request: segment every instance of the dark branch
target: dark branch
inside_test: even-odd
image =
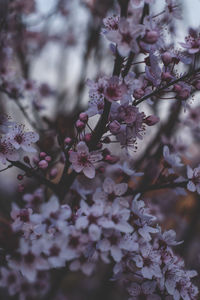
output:
[[[149,98],[156,95],[173,85],[179,82],[180,81],[182,81],[191,76],[196,74],[196,73],[200,72],[200,68],[197,69],[192,71],[191,71],[175,80],[174,80],[160,88],[157,89],[141,98],[136,101],[133,102],[133,105],[136,106],[144,101]]]

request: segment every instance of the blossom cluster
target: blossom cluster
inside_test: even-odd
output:
[[[41,277],[38,293],[44,293],[43,281],[47,270],[64,267],[72,271],[80,270],[86,275],[91,275],[94,271],[99,260],[106,264],[114,262],[113,279],[123,281],[132,299],[140,299],[141,295],[146,295],[148,299],[161,299],[166,296],[166,299],[195,299],[198,289],[192,284],[191,279],[196,275],[196,271],[185,271],[183,260],[174,254],[172,247],[180,244],[175,239],[175,232],[171,230],[163,232],[156,223],[156,219],[150,212],[138,195],[133,198],[128,192],[128,185],[122,182],[117,184],[110,178],[105,178],[102,187],[98,187],[93,194],[85,194],[83,188],[80,198],[80,206],[73,211],[68,204],[60,205],[57,197],[52,196],[49,201],[38,206],[37,210],[33,209],[30,202],[26,202],[26,208],[21,209],[13,203],[11,214],[12,221],[11,226],[12,234],[16,236],[16,246],[5,258],[8,268],[2,267],[0,285],[4,287],[8,285],[10,295],[20,293],[20,299],[29,299],[35,291],[30,288],[37,284],[37,280]],[[29,287],[26,293],[21,287],[25,282]],[[87,200],[90,196],[91,200],[89,204]]]
[[[165,9],[155,15],[153,7],[157,0],[117,0],[115,13],[111,14],[113,6],[103,1],[101,5],[95,1],[77,1],[76,5],[80,5],[89,11],[93,18],[91,31],[87,41],[88,49],[77,93],[82,99],[86,65],[92,52],[95,32],[97,51],[100,46],[99,39],[110,44],[110,59],[115,58],[112,75],[99,72],[94,80],[87,80],[85,85],[89,88],[88,106],[84,112],[80,103],[76,104],[72,116],[58,110],[65,98],[73,98],[68,90],[60,91],[47,84],[34,81],[29,72],[31,57],[39,55],[49,42],[58,43],[65,50],[76,44],[74,32],[74,19],[67,32],[45,35],[45,31],[31,29],[30,17],[37,13],[37,6],[34,0],[9,2],[2,18],[2,30],[0,34],[0,92],[5,100],[0,118],[0,162],[3,167],[0,173],[16,166],[22,172],[16,177],[20,182],[17,192],[9,202],[10,207],[4,212],[3,203],[0,219],[0,287],[6,290],[6,295],[21,300],[59,298],[61,287],[57,282],[72,272],[80,272],[87,276],[98,274],[99,265],[109,266],[112,274],[110,279],[122,288],[127,300],[197,300],[199,296],[198,265],[186,268],[182,255],[189,241],[176,241],[175,222],[167,223],[167,206],[171,201],[174,208],[177,199],[189,199],[189,205],[200,198],[200,166],[198,158],[191,158],[193,147],[198,149],[200,138],[200,107],[195,96],[200,91],[200,70],[196,64],[200,50],[200,38],[197,30],[190,28],[184,43],[180,41],[181,49],[175,49],[170,41],[171,36],[175,38],[175,22],[181,19],[180,8],[174,0],[165,0]],[[73,13],[69,0],[58,0],[52,13],[46,16],[47,20],[56,14],[67,23]],[[14,121],[5,113],[7,101],[14,103],[26,121],[26,125]],[[54,99],[55,116],[50,116],[42,102],[46,97]],[[196,224],[197,228],[200,210],[197,202]],[[178,135],[181,130],[185,132],[182,142]],[[32,127],[31,131],[26,130],[27,122]],[[193,227],[189,226],[185,233],[193,231]],[[58,275],[58,279],[53,278],[54,271]],[[28,112],[26,102],[33,113]],[[161,114],[166,110],[165,120]],[[164,102],[169,106],[163,109]],[[186,226],[189,216],[182,227]]]

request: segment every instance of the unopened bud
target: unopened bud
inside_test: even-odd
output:
[[[109,155],[106,155],[104,159],[107,163],[112,164],[114,164],[120,159],[116,156],[112,156],[108,154]]]
[[[85,122],[85,124],[88,120],[88,115],[84,112],[82,113],[80,113],[79,117],[80,121]]]
[[[86,143],[90,142],[92,135],[89,133],[88,133],[84,136],[84,140]]]
[[[169,65],[172,61],[173,59],[170,53],[166,51],[167,52],[164,52],[161,56],[163,62],[165,66]]]
[[[147,43],[153,44],[157,42],[158,38],[158,32],[153,30],[149,31],[147,31],[144,38],[144,41]]]
[[[41,169],[46,169],[48,166],[48,162],[46,160],[42,160],[38,163],[38,167]]]
[[[44,158],[47,154],[44,152],[40,152],[39,156],[41,157],[39,158]]]
[[[144,123],[148,125],[148,126],[152,126],[159,122],[160,120],[160,118],[154,115],[152,115],[148,116],[148,117],[144,119]]]
[[[85,123],[80,120],[77,120],[76,123],[76,127],[78,131],[82,131],[85,127]]]
[[[64,141],[64,142],[66,145],[70,145],[72,141],[73,140],[69,137],[66,137]]]
[[[48,163],[49,162],[52,160],[51,156],[46,156],[45,159]]]

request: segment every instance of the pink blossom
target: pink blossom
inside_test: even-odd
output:
[[[70,152],[70,156],[69,159],[72,164],[73,169],[78,173],[83,172],[86,177],[90,178],[90,179],[95,177],[95,169],[94,164],[102,159],[102,157],[101,153],[97,152],[92,152],[90,153],[88,148],[85,142],[79,142],[77,146],[77,152],[73,151]]]
[[[116,101],[121,100],[123,96],[126,92],[126,90],[127,90],[125,85],[119,82],[119,78],[116,76],[112,77],[111,77],[107,82],[104,88],[104,95],[107,100],[112,101]]]
[[[31,152],[36,152],[36,149],[32,147],[31,143],[35,143],[39,140],[39,136],[37,133],[33,132],[25,132],[24,129],[25,126],[23,125],[19,125],[15,124],[10,130],[7,136],[8,141],[12,144],[14,148],[18,150],[18,149],[22,148],[24,151]]]
[[[142,35],[144,28],[144,26],[139,24],[131,24],[125,19],[121,19],[119,23],[119,26],[118,30],[114,30],[110,31],[106,34],[107,39],[117,44],[117,48],[121,56],[127,56],[130,52],[131,50],[136,53],[140,50],[139,49],[136,39],[141,35]]]
[[[190,29],[189,31],[189,35],[185,38],[185,43],[180,43],[180,44],[183,48],[187,49],[188,53],[190,54],[194,54],[199,52],[200,50],[200,39],[199,35],[194,29]]]
[[[200,164],[196,169],[195,167],[193,171],[190,166],[187,166],[187,174],[189,181],[187,185],[188,190],[192,192],[198,191],[197,192],[199,195],[200,193]]]

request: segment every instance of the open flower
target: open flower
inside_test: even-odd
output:
[[[193,192],[197,191],[199,195],[200,193],[200,164],[198,167],[193,170],[192,171],[191,167],[187,166],[187,175],[189,179],[189,181],[187,185],[188,190]]]
[[[90,153],[88,148],[86,144],[82,141],[78,143],[77,148],[77,152],[73,151],[70,152],[70,156],[69,159],[72,164],[73,169],[78,173],[83,172],[86,177],[91,178],[91,179],[95,177],[95,170],[94,163],[99,161],[103,158],[102,157],[101,153],[97,152],[94,152]]]
[[[18,124],[20,125],[14,124],[16,125],[12,127],[7,135],[7,138],[8,140],[12,145],[17,150],[21,148],[25,151],[30,152],[36,152],[35,148],[33,148],[31,144],[36,142],[39,140],[39,136],[37,133],[33,132],[24,132],[24,125]]]

